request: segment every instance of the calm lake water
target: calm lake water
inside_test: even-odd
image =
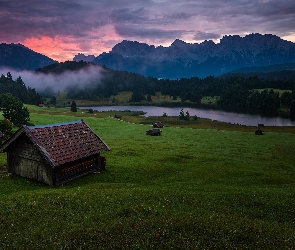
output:
[[[271,117],[263,116],[256,114],[245,114],[241,113],[229,112],[221,110],[216,110],[197,108],[183,107],[168,107],[148,106],[98,106],[96,107],[79,107],[82,109],[91,109],[99,111],[107,111],[111,110],[122,111],[126,110],[135,111],[141,111],[146,112],[145,116],[162,116],[164,112],[169,116],[178,116],[182,108],[183,108],[184,112],[188,111],[191,116],[195,116],[225,122],[232,123],[236,123],[249,126],[257,126],[258,123],[262,123],[266,126],[295,126],[295,120],[292,120],[280,117]]]

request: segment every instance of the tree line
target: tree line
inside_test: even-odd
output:
[[[13,126],[19,126],[24,125],[29,123],[30,117],[28,109],[24,107],[23,103],[33,104],[37,104],[41,103],[41,96],[33,89],[25,86],[23,80],[19,77],[14,81],[10,72],[9,71],[5,77],[2,73],[0,80],[0,108],[2,112],[4,119],[0,121],[0,130],[4,135],[7,139],[12,133]]]
[[[10,72],[9,71],[5,77],[2,73],[0,80],[0,94],[4,94],[9,93],[16,97],[20,99],[21,102],[29,104],[37,105],[41,103],[42,103],[42,99],[39,93],[38,94],[34,88],[27,87],[20,76],[15,80],[14,81]]]
[[[260,78],[257,76],[241,76],[219,77],[209,76],[205,78],[200,78],[196,77],[176,79],[159,79],[152,77],[148,77],[135,73],[124,71],[112,70],[99,65],[95,65],[99,71],[101,77],[88,86],[81,89],[71,85],[66,89],[68,99],[74,100],[78,99],[98,101],[105,98],[106,99],[123,91],[130,91],[133,93],[129,103],[144,102],[151,102],[151,96],[156,94],[156,92],[160,92],[164,95],[168,95],[175,99],[180,98],[183,103],[188,101],[195,105],[200,104],[201,100],[204,96],[218,96],[218,104],[231,107],[242,107],[272,111],[276,111],[283,107],[290,110],[290,115],[295,114],[294,106],[295,100],[295,81],[292,77],[285,80],[274,78]],[[8,71],[7,76],[2,75],[0,78],[0,94],[9,93],[18,98],[24,103],[39,105],[42,101],[41,95],[31,88],[26,87],[20,76],[14,81],[11,75]],[[71,62],[67,62],[54,64],[38,70],[38,72],[46,74],[51,73],[60,74],[68,70],[73,71],[94,65],[90,63],[82,62]],[[52,91],[44,92],[41,94],[45,97],[52,97]],[[274,89],[281,89],[280,94]],[[288,70],[283,72],[288,75]]]
[[[163,79],[159,79],[152,77],[145,77],[139,74],[122,71],[110,71],[112,72],[107,74],[95,85],[90,89],[85,89],[79,90],[70,87],[67,91],[69,99],[79,99],[98,100],[101,98],[108,98],[112,95],[115,95],[122,91],[129,91],[133,92],[130,102],[134,102],[151,101],[151,95],[155,95],[158,91],[164,95],[168,95],[176,99],[180,97],[182,102],[189,101],[194,104],[199,105],[203,96],[219,96],[218,104],[233,107],[243,107],[255,109],[261,109],[269,111],[276,111],[282,107],[291,108],[292,101],[295,100],[295,80],[263,79],[256,76],[246,76],[248,77],[234,76],[225,78],[210,76],[202,79],[197,77],[177,79],[175,80]],[[282,93],[275,91],[275,89],[280,89]]]
[[[129,91],[133,92],[130,102],[133,103],[146,101],[151,103],[151,96],[156,94],[156,92],[160,92],[164,95],[168,95],[176,99],[180,97],[182,102],[190,101],[192,103],[198,105],[204,96],[219,96],[218,104],[233,107],[244,107],[271,111],[275,111],[283,107],[291,109],[292,100],[295,100],[295,75],[290,70],[286,70],[278,72],[272,72],[267,78],[265,74],[263,78],[256,75],[239,76],[239,75],[220,77],[209,76],[205,78],[194,77],[177,79],[173,80],[169,79],[158,79],[154,77],[148,77],[135,73],[125,71],[113,70],[97,65],[81,61],[79,62],[69,62],[55,64],[39,69],[39,72],[59,74],[65,71],[73,71],[94,65],[101,73],[101,77],[89,87],[81,89],[74,86],[68,86],[67,91],[67,99],[80,99],[96,101],[116,95],[120,92],[125,91]],[[284,91],[281,95],[273,89],[279,89]]]

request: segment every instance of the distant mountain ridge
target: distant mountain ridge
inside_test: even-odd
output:
[[[77,53],[79,54],[74,56],[76,57],[73,58],[73,61],[79,62],[80,61],[90,62],[96,57],[93,55],[87,55],[87,56],[82,53]]]
[[[4,67],[11,68],[19,70],[31,70],[33,71],[37,69],[58,62],[46,56],[36,52],[20,44],[11,44],[1,43],[0,46],[0,67]]]
[[[146,76],[171,79],[197,77],[203,78],[211,75],[218,76],[244,68],[249,68],[253,69],[268,66],[273,66],[273,71],[281,71],[276,65],[280,65],[295,63],[295,43],[284,40],[275,35],[250,34],[244,37],[236,35],[230,36],[224,36],[217,45],[211,40],[200,43],[191,44],[177,39],[168,47],[149,45],[145,43],[140,43],[136,41],[129,41],[125,40],[115,45],[109,53],[105,52],[96,57],[92,55],[87,56],[80,53],[74,57],[74,61],[86,61],[101,65],[114,70],[121,70],[140,74]],[[35,70],[56,63],[56,61],[46,56],[36,52],[20,44],[8,44],[2,43],[0,46],[0,67],[6,67],[21,70]]]
[[[223,37],[217,45],[212,41],[205,41],[199,44],[190,44],[177,39],[168,47],[150,45],[133,41],[129,41],[125,40],[114,46],[112,50],[108,53],[103,53],[91,61],[94,63],[100,64],[112,69],[119,70],[124,70],[148,76],[171,79],[182,78],[187,78],[195,76],[204,77],[211,75],[218,76],[235,70],[240,68],[251,67],[257,67],[289,63],[295,63],[295,43],[284,40],[277,36],[269,34],[263,35],[255,33],[242,37],[236,35]]]

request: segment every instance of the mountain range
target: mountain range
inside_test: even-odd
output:
[[[271,71],[288,70],[295,70],[291,63],[295,63],[295,43],[284,40],[275,35],[268,34],[264,35],[258,33],[246,35],[244,38],[237,35],[229,36],[224,36],[217,44],[210,40],[199,43],[190,44],[177,39],[168,47],[150,45],[133,41],[124,40],[114,46],[110,52],[105,52],[96,57],[92,55],[87,56],[80,53],[73,58],[74,61],[86,61],[101,65],[114,70],[121,70],[159,78],[171,79],[188,78],[196,76],[202,78],[206,77],[210,75],[217,76],[223,75],[233,71],[238,72],[240,68],[252,70],[256,70],[262,67],[271,68]],[[2,44],[0,46],[0,67],[8,67],[16,69],[35,70],[51,64],[56,63],[53,59],[38,53],[20,44]]]
[[[108,53],[103,53],[94,59],[93,63],[101,64],[113,69],[120,70],[125,70],[149,76],[172,79],[181,78],[186,78],[196,76],[203,78],[209,75],[218,76],[241,68],[266,66],[280,64],[291,63],[295,63],[295,43],[284,40],[274,35],[250,34],[244,37],[236,35],[223,37],[217,45],[212,41],[205,41],[199,44],[190,44],[178,39],[173,42],[170,47],[155,46],[137,42],[125,40],[114,46],[112,50]]]

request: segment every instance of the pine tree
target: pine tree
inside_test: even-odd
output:
[[[72,101],[71,108],[72,113],[73,112],[77,112],[76,102],[74,101]]]

